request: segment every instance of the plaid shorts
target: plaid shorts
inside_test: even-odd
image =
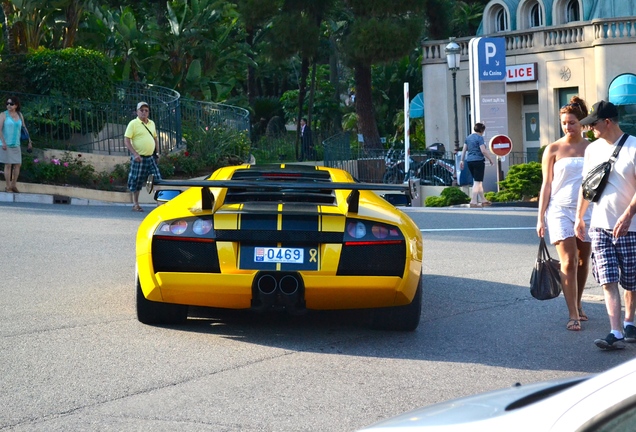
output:
[[[161,175],[154,159],[152,156],[142,156],[140,162],[136,162],[132,156],[131,159],[131,165],[127,184],[128,188],[131,192],[141,191],[145,185],[147,179],[150,174],[154,174],[155,179],[161,179]]]
[[[597,228],[591,228],[589,233],[592,239],[592,272],[595,279],[600,285],[619,282],[624,289],[630,291],[636,290],[636,232],[630,232],[625,236],[615,238],[612,233],[612,230]]]

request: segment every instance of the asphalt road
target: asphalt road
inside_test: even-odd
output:
[[[293,318],[199,310],[198,317],[181,327],[150,327],[136,322],[134,307],[134,235],[143,215],[121,206],[97,207],[0,203],[0,220],[3,225],[0,250],[0,431],[350,431],[416,407],[513,384],[602,371],[635,357],[634,345],[621,352],[601,352],[592,343],[594,338],[607,335],[609,328],[600,290],[590,278],[584,306],[590,318],[580,333],[566,331],[567,314],[563,297],[542,303],[529,297],[528,282],[538,245],[535,232],[535,209],[415,209],[407,211],[424,231],[424,300],[421,325],[415,333],[376,332],[366,327],[364,314],[357,312],[315,313]]]

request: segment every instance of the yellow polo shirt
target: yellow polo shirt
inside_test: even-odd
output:
[[[152,120],[148,120],[148,123],[144,124],[138,117],[129,122],[124,135],[125,137],[130,139],[133,147],[138,154],[142,156],[148,156],[152,155],[155,149],[155,138],[157,137],[155,124]]]

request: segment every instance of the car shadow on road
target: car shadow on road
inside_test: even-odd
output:
[[[575,332],[565,330],[568,317],[564,297],[546,301],[539,301],[532,298],[527,287],[479,280],[438,275],[425,275],[422,317],[420,325],[415,332],[392,332],[372,330],[368,325],[369,311],[312,311],[300,316],[291,316],[284,313],[258,314],[254,312],[200,308],[192,308],[187,325],[170,328],[181,331],[203,333],[244,342],[295,351],[339,354],[364,357],[409,359],[440,362],[473,363],[505,368],[591,372],[601,371],[633,358],[636,353],[636,344],[629,344],[625,350],[618,352],[603,352],[593,345],[593,340],[608,334],[609,324],[604,304],[597,300],[584,302],[584,307],[591,320],[582,323],[583,331]]]

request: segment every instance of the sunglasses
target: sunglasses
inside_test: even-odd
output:
[[[15,106],[16,104],[12,102],[7,102],[7,105],[11,106]]]

